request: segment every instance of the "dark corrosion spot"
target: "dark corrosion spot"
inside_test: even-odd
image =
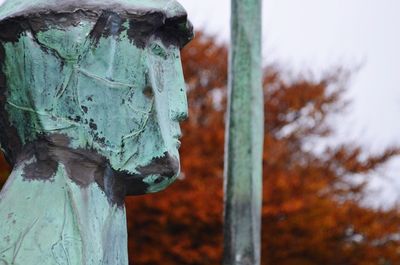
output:
[[[96,24],[92,30],[90,34],[92,40],[94,44],[97,44],[101,37],[108,38],[106,37],[113,36],[119,36],[121,32],[123,32],[125,29],[122,24],[123,24],[124,20],[121,16],[114,12],[110,11],[103,11],[99,18],[97,20]]]
[[[164,181],[164,178],[158,177],[160,178],[158,178],[153,182],[157,184],[158,184]]]
[[[90,119],[89,127],[93,130],[97,130],[97,126],[96,123],[94,123],[93,119]]]
[[[20,39],[19,38],[23,32],[30,29],[29,23],[25,20],[21,18],[14,18],[5,21],[1,21],[0,24],[0,40],[2,40],[8,42],[16,42]]]
[[[105,147],[106,145],[105,146],[106,142],[106,138],[104,137],[100,137],[99,133],[97,131],[93,136],[94,141],[95,141],[101,145],[101,146]]]
[[[129,20],[129,24],[128,35],[129,37],[137,47],[144,49],[148,43],[148,39],[153,35],[156,30],[162,26],[165,20],[165,15],[161,13],[157,12],[148,14],[144,16],[131,16]]]
[[[137,170],[142,176],[159,175],[163,177],[172,178],[176,176],[176,175],[179,171],[179,160],[175,157],[166,152],[162,157],[153,159],[148,165],[141,167],[137,168]]]
[[[147,86],[143,91],[143,93],[146,97],[150,99],[154,97],[154,95],[153,88],[151,86]]]
[[[90,20],[95,20],[98,15],[96,11],[78,9],[76,10],[67,12],[46,10],[41,12],[34,12],[23,14],[6,19],[0,22],[0,39],[9,42],[17,42],[23,32],[30,32],[34,35],[41,31],[45,31],[52,27],[66,28],[72,26],[77,26],[83,19]]]
[[[31,144],[25,147],[23,156],[34,158],[34,162],[26,165],[23,169],[23,175],[24,179],[31,181],[32,180],[41,180],[46,181],[51,180],[54,176],[56,172],[58,167],[58,163],[50,154],[47,144],[40,141],[35,144]]]
[[[81,107],[85,114],[86,113],[88,112],[88,107],[83,105]]]
[[[111,197],[118,201],[118,196],[122,204],[126,195],[141,195],[146,194],[149,188],[149,184],[143,182],[143,178],[137,175],[133,175],[126,172],[113,170],[109,170],[109,174],[105,174],[106,189],[106,193],[110,194],[111,191],[113,194]],[[116,191],[123,192],[124,197],[120,197]],[[112,176],[108,175],[112,173]]]
[[[165,20],[165,22],[154,34],[159,37],[163,42],[167,46],[171,45],[175,45],[181,48],[183,48],[186,44],[192,40],[194,36],[192,24],[187,20],[187,15],[182,16],[169,18]]]

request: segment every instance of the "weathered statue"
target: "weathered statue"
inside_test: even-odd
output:
[[[0,137],[2,149],[14,169],[0,196],[0,265],[128,265],[124,196],[158,192],[173,182],[179,173],[179,139],[181,135],[179,122],[187,117],[187,104],[179,50],[192,38],[192,28],[182,7],[174,0],[8,0],[0,8]]]

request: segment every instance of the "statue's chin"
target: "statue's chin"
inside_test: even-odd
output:
[[[157,192],[162,190],[166,188],[175,181],[178,176],[180,172],[180,163],[178,158],[166,152],[162,157],[153,158],[150,163],[144,166],[137,167],[135,171],[139,173],[131,173],[128,171],[114,171],[114,175],[117,175],[117,179],[121,179],[125,182],[126,188],[126,195],[140,195]]]

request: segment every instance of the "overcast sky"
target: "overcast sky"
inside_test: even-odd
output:
[[[264,0],[263,14],[264,58],[266,62],[278,62],[297,72],[312,70],[316,74],[336,66],[342,66],[353,68],[362,65],[360,72],[354,76],[351,86],[351,95],[354,102],[353,114],[355,125],[351,130],[352,137],[365,138],[374,145],[400,143],[400,121],[396,122],[396,117],[400,112],[400,36],[399,32],[400,18],[398,14],[400,7],[400,1],[395,0]],[[203,28],[225,40],[229,39],[229,0],[204,0],[200,1],[192,0],[180,0],[187,10],[197,29]]]
[[[389,146],[400,145],[400,35],[399,31],[400,21],[400,1],[395,0],[263,0],[263,56],[266,63],[279,63],[288,69],[299,73],[311,71],[317,75],[336,66],[343,66],[352,69],[361,65],[361,69],[354,75],[349,88],[348,96],[353,102],[348,115],[337,123],[340,139],[346,141],[354,141],[362,143],[371,151],[377,151]],[[230,0],[179,0],[187,9],[196,29],[203,29],[225,41],[229,41]],[[382,173],[386,176],[384,181],[374,181],[374,187],[384,188],[383,197],[392,200],[400,194],[400,160],[396,160]]]

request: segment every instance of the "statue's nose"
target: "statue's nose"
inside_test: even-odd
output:
[[[167,119],[163,122],[167,122],[168,117],[170,121],[180,122],[188,117],[188,106],[186,92],[186,85],[184,79],[182,65],[180,55],[180,50],[174,46],[167,47],[167,55],[169,56],[163,57],[151,55],[149,63],[150,69],[150,77],[156,97],[156,102],[158,105],[158,109],[161,120]]]
[[[170,106],[169,115],[171,120],[178,122],[182,121],[188,118],[188,107],[186,89],[186,85],[184,79],[181,61],[178,55],[179,59],[174,61],[175,65],[176,72],[174,83],[171,87],[169,91],[169,108]]]
[[[188,118],[188,108],[185,84],[183,83],[174,91],[172,96],[170,96],[170,119],[173,121],[179,122],[184,120]]]

